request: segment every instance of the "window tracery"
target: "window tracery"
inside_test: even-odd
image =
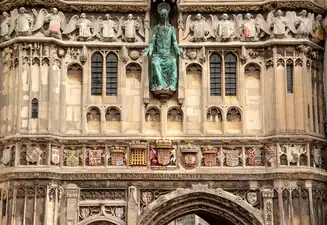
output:
[[[38,118],[38,109],[39,105],[38,104],[38,100],[35,98],[34,98],[31,103],[31,117],[34,118]]]
[[[103,58],[101,54],[100,53],[96,53],[92,55],[91,64],[92,64],[91,67],[91,95],[101,95],[102,93],[102,82],[103,64]]]

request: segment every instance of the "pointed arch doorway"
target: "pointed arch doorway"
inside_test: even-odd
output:
[[[200,189],[194,188],[192,189],[177,189],[177,190],[160,197],[145,208],[139,221],[138,225],[168,225],[173,221],[183,216],[191,214],[195,214],[206,220],[211,225],[221,224],[228,225],[264,225],[262,214],[262,211],[255,208],[239,197],[221,189],[211,189],[205,188]]]

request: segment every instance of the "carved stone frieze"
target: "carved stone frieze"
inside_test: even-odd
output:
[[[133,2],[133,4],[112,4],[114,3],[107,4],[102,1],[100,4],[89,4],[91,3],[86,1],[84,2],[79,2],[79,3],[60,0],[45,0],[41,1],[36,4],[40,7],[55,7],[61,10],[64,10],[69,12],[73,11],[77,11],[82,12],[80,11],[95,12],[109,12],[107,11],[114,12],[144,12],[148,10],[148,2],[141,3],[143,2],[137,3]],[[10,1],[6,0],[0,1],[0,5],[3,11],[7,11],[15,7],[18,7],[24,5],[25,7],[29,6],[34,7],[36,2],[32,1],[14,0]]]

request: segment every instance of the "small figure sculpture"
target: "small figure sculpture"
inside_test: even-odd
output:
[[[124,32],[123,40],[129,42],[135,42],[137,33],[144,38],[144,32],[142,20],[139,16],[136,21],[131,13],[130,15],[129,13],[128,18],[123,24],[123,28]]]
[[[270,28],[261,14],[258,14],[255,19],[253,19],[253,15],[251,13],[247,13],[245,16],[241,26],[242,32],[242,36],[244,40],[251,41],[258,41],[266,32],[266,34],[270,34],[269,28],[270,30]]]
[[[192,21],[192,19],[191,15],[188,16],[186,22],[186,26],[183,38],[183,40],[187,38],[190,33],[194,34],[193,35],[190,39],[190,41],[197,42],[206,41],[209,36],[212,36],[210,30],[211,30],[209,25],[205,18],[200,14],[198,13],[195,17],[194,21]]]
[[[65,15],[61,12],[59,12],[57,8],[53,8],[50,14],[44,9],[41,9],[39,13],[37,14],[34,10],[34,15],[37,15],[37,19],[33,29],[33,32],[42,28],[42,32],[47,36],[53,37],[58,39],[62,39],[62,36],[61,31],[65,29],[66,25],[66,20]],[[47,30],[44,30],[43,27],[47,22],[49,25]]]
[[[295,22],[292,20],[293,16],[292,12],[288,12],[286,13],[286,17],[283,16],[283,12],[280,10],[279,9],[276,13],[276,16],[275,16],[273,11],[269,12],[267,18],[267,24],[271,26],[269,27],[272,27],[271,38],[284,38],[288,35],[289,31],[292,31],[295,35],[296,33]]]
[[[221,17],[221,19],[219,22],[218,27],[217,31],[218,30],[217,40],[226,41],[230,41],[235,38],[235,22],[233,21],[228,20],[228,16],[225,12]]]
[[[311,35],[312,35],[313,39],[313,41],[317,42],[317,43],[321,41],[325,40],[325,31],[322,24],[323,20],[322,15],[320,14],[318,14],[315,19],[313,23],[313,27]]]
[[[159,91],[163,90],[168,91],[175,91],[177,87],[177,73],[176,56],[180,56],[180,50],[176,39],[176,35],[174,27],[170,25],[168,20],[168,16],[170,9],[169,5],[166,3],[161,3],[158,7],[158,13],[159,11],[161,22],[154,27],[151,41],[148,47],[143,54],[146,56],[152,56],[151,63],[151,81],[150,86],[152,91]]]
[[[299,14],[299,17],[296,17],[296,15],[294,11],[291,15],[293,15],[293,20],[297,21],[295,23],[297,26],[297,37],[305,38],[309,36],[310,32],[312,32],[312,28],[314,19],[314,14],[310,13],[306,13],[308,12],[306,10],[302,10]]]
[[[80,17],[80,18],[76,15],[73,16],[67,26],[63,32],[63,34],[67,34],[68,35],[75,31],[77,28],[79,31],[78,35],[76,39],[79,40],[86,41],[91,39],[92,37],[91,28],[92,30],[93,26],[92,22],[88,19],[86,18],[86,14],[84,13],[82,13]]]
[[[105,15],[105,20],[102,21],[100,25],[101,29],[101,34],[102,38],[106,41],[115,41],[116,39],[116,32],[118,31],[118,27],[117,23],[113,20],[112,20],[110,15],[108,14]]]
[[[111,41],[116,41],[119,36],[121,36],[122,32],[122,26],[123,16],[120,20],[117,16],[118,22],[118,23],[112,19],[110,15],[106,13],[104,21],[100,16],[96,19],[93,15],[92,18],[93,36],[94,36],[101,40],[106,41],[113,42]]]
[[[0,25],[0,37],[2,37],[6,40],[9,40],[10,39],[9,34],[10,22],[10,18],[8,13],[7,12],[3,12],[3,18]]]
[[[31,15],[27,14],[25,9],[26,8],[22,7],[19,9],[19,13],[15,20],[15,18],[12,18],[16,21],[16,25],[15,30],[18,36],[27,36],[31,35],[32,31],[32,29],[31,29],[34,22],[33,18]],[[9,33],[11,33],[10,31]]]

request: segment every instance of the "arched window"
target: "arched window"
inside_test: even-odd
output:
[[[118,62],[117,57],[114,53],[109,53],[106,59],[106,95],[109,96],[116,96],[117,94],[117,69],[118,71],[117,60]]]
[[[286,67],[287,81],[287,93],[293,93],[293,62],[288,62]]]
[[[221,58],[218,54],[214,53],[213,53],[210,58],[210,95],[213,96],[221,96]]]
[[[38,100],[35,98],[34,98],[31,103],[31,117],[34,118],[38,118]]]
[[[91,95],[102,95],[102,81],[103,63],[103,59],[101,54],[99,53],[95,53],[92,57],[91,62],[92,60],[91,77]]]
[[[237,79],[236,75],[237,65],[237,61],[236,56],[230,53],[226,55],[225,60],[225,95],[228,96],[236,96]]]

